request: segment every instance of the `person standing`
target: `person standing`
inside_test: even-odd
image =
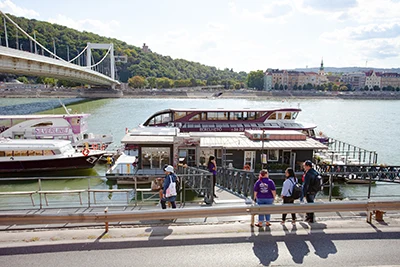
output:
[[[259,205],[271,205],[274,201],[276,194],[276,189],[274,181],[269,178],[269,175],[267,170],[261,170],[260,173],[259,178],[255,184],[254,187],[254,201]],[[266,226],[270,226],[270,214],[259,214],[259,222],[254,225],[262,228],[264,219],[265,219],[266,223]]]
[[[163,186],[163,193],[161,201],[161,205],[162,209],[166,209],[166,204],[167,200],[170,204],[171,202],[172,209],[175,209],[176,207],[176,202],[175,204],[176,199],[176,195],[166,196],[167,192],[168,187],[169,189],[170,183],[176,183],[177,181],[177,177],[174,173],[174,168],[170,165],[169,165],[164,168],[164,170],[165,176]]]
[[[303,195],[306,199],[307,203],[314,203],[315,197],[317,192],[314,192],[311,186],[311,185],[318,175],[318,172],[312,167],[312,163],[310,160],[306,160],[303,165],[303,166],[305,173],[303,187]],[[305,221],[311,223],[315,222],[314,215],[315,214],[311,212],[306,214],[306,218]]]
[[[281,197],[283,200],[283,204],[292,203],[294,203],[294,198],[291,197],[292,193],[293,187],[298,181],[292,168],[287,168],[285,172],[285,180],[283,184],[281,195]],[[292,224],[294,225],[296,222],[296,215],[297,214],[293,213],[291,214],[292,218]],[[282,214],[282,219],[281,224],[284,225],[286,218],[287,214]]]
[[[213,173],[212,174],[212,193],[215,198],[217,198],[216,194],[215,193],[216,177],[217,171],[217,167],[216,163],[215,158],[214,156],[210,156],[209,159],[208,164],[207,164],[209,172]]]

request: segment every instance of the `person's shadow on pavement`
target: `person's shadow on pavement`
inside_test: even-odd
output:
[[[255,235],[253,226],[251,231],[253,240],[254,240],[253,251],[255,255],[263,266],[269,266],[271,262],[277,260],[279,255],[278,252],[278,248],[275,237],[273,239],[269,227],[263,228],[256,228],[258,231],[258,235]]]
[[[294,262],[298,264],[302,264],[304,260],[304,257],[308,255],[310,251],[307,244],[304,239],[304,236],[302,236],[296,235],[297,227],[296,225],[292,225],[292,229],[289,231],[287,227],[284,224],[283,229],[287,238],[284,239],[285,244],[288,250],[291,255]]]
[[[173,230],[171,229],[169,229],[169,224],[159,224],[161,225],[156,225],[146,229],[145,232],[150,232],[149,240],[161,240],[168,236],[168,235],[172,234]]]
[[[320,223],[312,223],[308,225],[310,225],[310,229],[309,240],[310,242],[313,246],[315,250],[315,255],[325,259],[328,258],[329,254],[335,254],[337,253],[337,249],[335,245],[329,237],[329,235],[325,234],[323,230],[327,228],[326,224]]]

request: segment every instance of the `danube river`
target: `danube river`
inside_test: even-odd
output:
[[[125,128],[133,128],[144,122],[148,117],[157,111],[168,108],[257,108],[300,107],[302,111],[296,120],[306,123],[313,123],[317,125],[317,132],[321,131],[326,135],[365,149],[378,152],[378,163],[400,166],[400,143],[398,139],[400,135],[400,100],[380,100],[304,99],[295,100],[279,99],[226,99],[222,98],[210,99],[125,99],[105,99],[77,104],[68,105],[72,112],[92,114],[88,120],[89,132],[98,133],[112,133],[114,137],[114,145],[119,147],[121,138],[125,135]],[[0,114],[2,114],[2,107],[18,104],[49,101],[49,99],[18,99],[2,98],[0,102]],[[354,195],[365,194],[366,189],[359,186],[349,186],[343,185],[340,193],[343,197]],[[389,192],[396,193],[399,186],[386,185],[382,184],[374,187],[372,193]],[[99,175],[104,175],[104,167],[99,165],[95,169]],[[47,113],[53,113],[50,109]]]

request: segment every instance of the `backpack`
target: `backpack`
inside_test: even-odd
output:
[[[176,192],[178,195],[181,191],[181,180],[176,174]]]
[[[289,179],[290,181],[293,185],[291,190],[289,190],[289,193],[291,193],[290,197],[294,199],[299,199],[302,195],[302,185],[298,183],[298,181],[296,178],[296,182],[292,182],[294,181],[291,179]]]
[[[311,179],[308,192],[312,192],[316,193],[322,190],[323,182],[321,175],[316,171],[314,169],[314,177]]]

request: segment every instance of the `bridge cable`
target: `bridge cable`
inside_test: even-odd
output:
[[[41,44],[38,42],[27,33],[16,23],[4,13],[0,10],[0,13],[6,18],[18,29],[24,34],[32,41],[36,44],[40,46],[40,47],[51,55],[60,60],[64,62],[68,62],[62,58],[56,55],[49,50]]]

